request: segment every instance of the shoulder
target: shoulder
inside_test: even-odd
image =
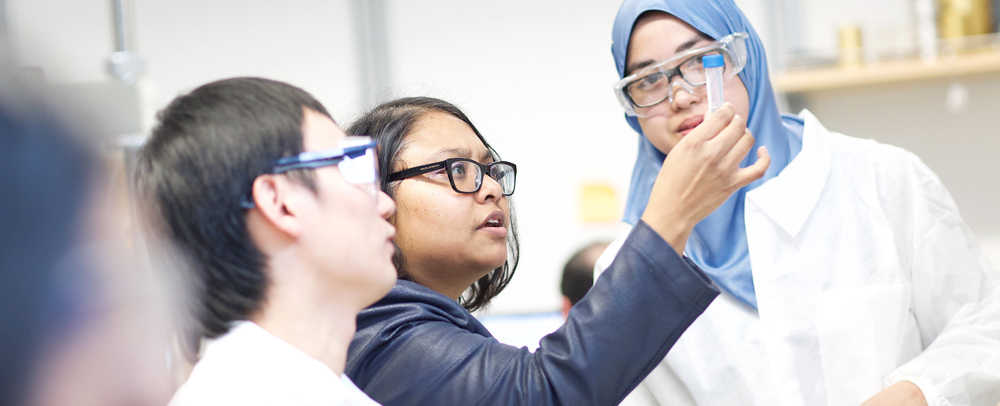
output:
[[[498,343],[480,322],[454,300],[415,283],[399,280],[387,296],[372,306],[359,313],[357,331],[348,350],[345,372],[356,385],[383,402],[400,394],[423,390],[419,384],[399,386],[399,382],[430,382],[459,369],[459,365],[490,365],[495,362],[508,362],[519,355],[519,349]]]
[[[415,339],[428,339],[463,332],[485,337],[492,337],[487,329],[470,313],[453,299],[413,282],[400,280],[383,299],[358,314],[357,321],[357,331],[349,348],[347,367],[348,371],[357,368],[359,364],[382,352],[389,351],[405,342]]]
[[[859,138],[828,130],[809,110],[804,110],[797,116],[804,124],[804,137],[812,137],[812,140],[807,140],[808,143],[823,148],[828,148],[833,158],[843,158],[856,157],[870,161],[874,163],[888,159],[897,162],[903,162],[908,163],[917,156],[902,148],[888,144],[881,143],[872,139]]]
[[[408,324],[431,322],[444,322],[470,331],[488,334],[485,328],[464,308],[456,301],[446,296],[414,282],[399,280],[386,296],[373,305],[360,312],[358,316],[358,332],[374,328],[383,329]]]
[[[813,116],[804,112],[807,136],[820,138],[820,142],[829,148],[831,160],[831,168],[835,174],[852,176],[863,175],[874,176],[880,188],[909,188],[914,184],[939,183],[935,174],[919,157],[904,148],[879,142],[873,139],[863,139],[828,130]]]
[[[876,196],[878,204],[893,224],[919,222],[916,226],[918,233],[932,225],[943,216],[959,216],[957,207],[939,177],[915,154],[903,148],[869,139],[862,139],[827,130],[821,127],[821,131],[810,133],[825,138],[829,145],[831,160],[831,176],[839,180],[836,184],[843,188],[849,188],[853,193],[868,196]]]
[[[834,167],[844,171],[864,169],[874,176],[878,190],[883,193],[902,193],[910,195],[918,195],[930,198],[940,196],[947,191],[937,175],[915,154],[903,148],[869,139],[862,139],[848,136],[838,133],[830,133],[835,161]]]
[[[254,374],[248,374],[243,366],[235,364],[228,365],[210,362],[199,362],[188,379],[175,394],[171,400],[168,406],[192,406],[226,404],[262,405],[277,404],[265,388],[269,387],[266,382],[254,381]]]

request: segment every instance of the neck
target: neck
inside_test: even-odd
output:
[[[251,321],[313,358],[323,363],[340,376],[344,371],[348,347],[356,330],[356,315],[364,307],[346,303],[342,299],[354,296],[348,292],[329,292],[330,282],[317,277],[318,273],[285,261],[275,261],[273,256],[269,266],[270,282],[262,309],[251,317]]]
[[[489,273],[492,269],[472,274],[460,272],[461,270],[453,272],[441,272],[443,268],[435,267],[430,267],[435,271],[429,271],[423,267],[411,267],[407,263],[407,271],[414,280],[416,282],[437,292],[445,295],[457,301],[465,291],[469,289],[476,281]]]

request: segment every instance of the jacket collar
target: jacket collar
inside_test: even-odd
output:
[[[831,166],[829,139],[829,133],[809,110],[803,110],[799,115],[804,121],[802,150],[784,169],[779,175],[746,194],[746,199],[752,202],[791,236],[796,236],[813,210],[827,181]]]

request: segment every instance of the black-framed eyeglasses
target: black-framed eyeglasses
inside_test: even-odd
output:
[[[445,160],[399,171],[389,175],[388,182],[396,181],[436,171],[441,171],[446,173],[453,190],[459,193],[475,193],[480,190],[484,174],[487,174],[501,186],[503,196],[509,196],[514,193],[516,177],[516,165],[506,161],[498,161],[487,164],[483,164],[469,158],[450,158]]]
[[[275,161],[271,169],[263,174],[280,174],[295,170],[306,169],[314,169],[337,164],[343,178],[352,184],[363,185],[368,185],[376,199],[378,194],[377,179],[377,160],[375,156],[375,149],[378,143],[365,136],[353,136],[343,139],[340,144],[357,144],[355,145],[301,153],[295,156],[282,158]],[[240,201],[240,206],[245,209],[252,209],[256,206],[249,191]]]

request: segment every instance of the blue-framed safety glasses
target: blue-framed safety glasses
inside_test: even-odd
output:
[[[336,165],[344,179],[350,183],[360,186],[370,191],[377,202],[378,190],[378,165],[375,149],[378,143],[365,136],[351,136],[339,141],[339,148],[334,148],[316,151],[303,152],[295,156],[282,158],[275,161],[272,168],[264,174],[280,174],[294,170],[309,169],[315,169],[327,166]],[[251,191],[247,191],[239,205],[247,210],[255,207]]]

